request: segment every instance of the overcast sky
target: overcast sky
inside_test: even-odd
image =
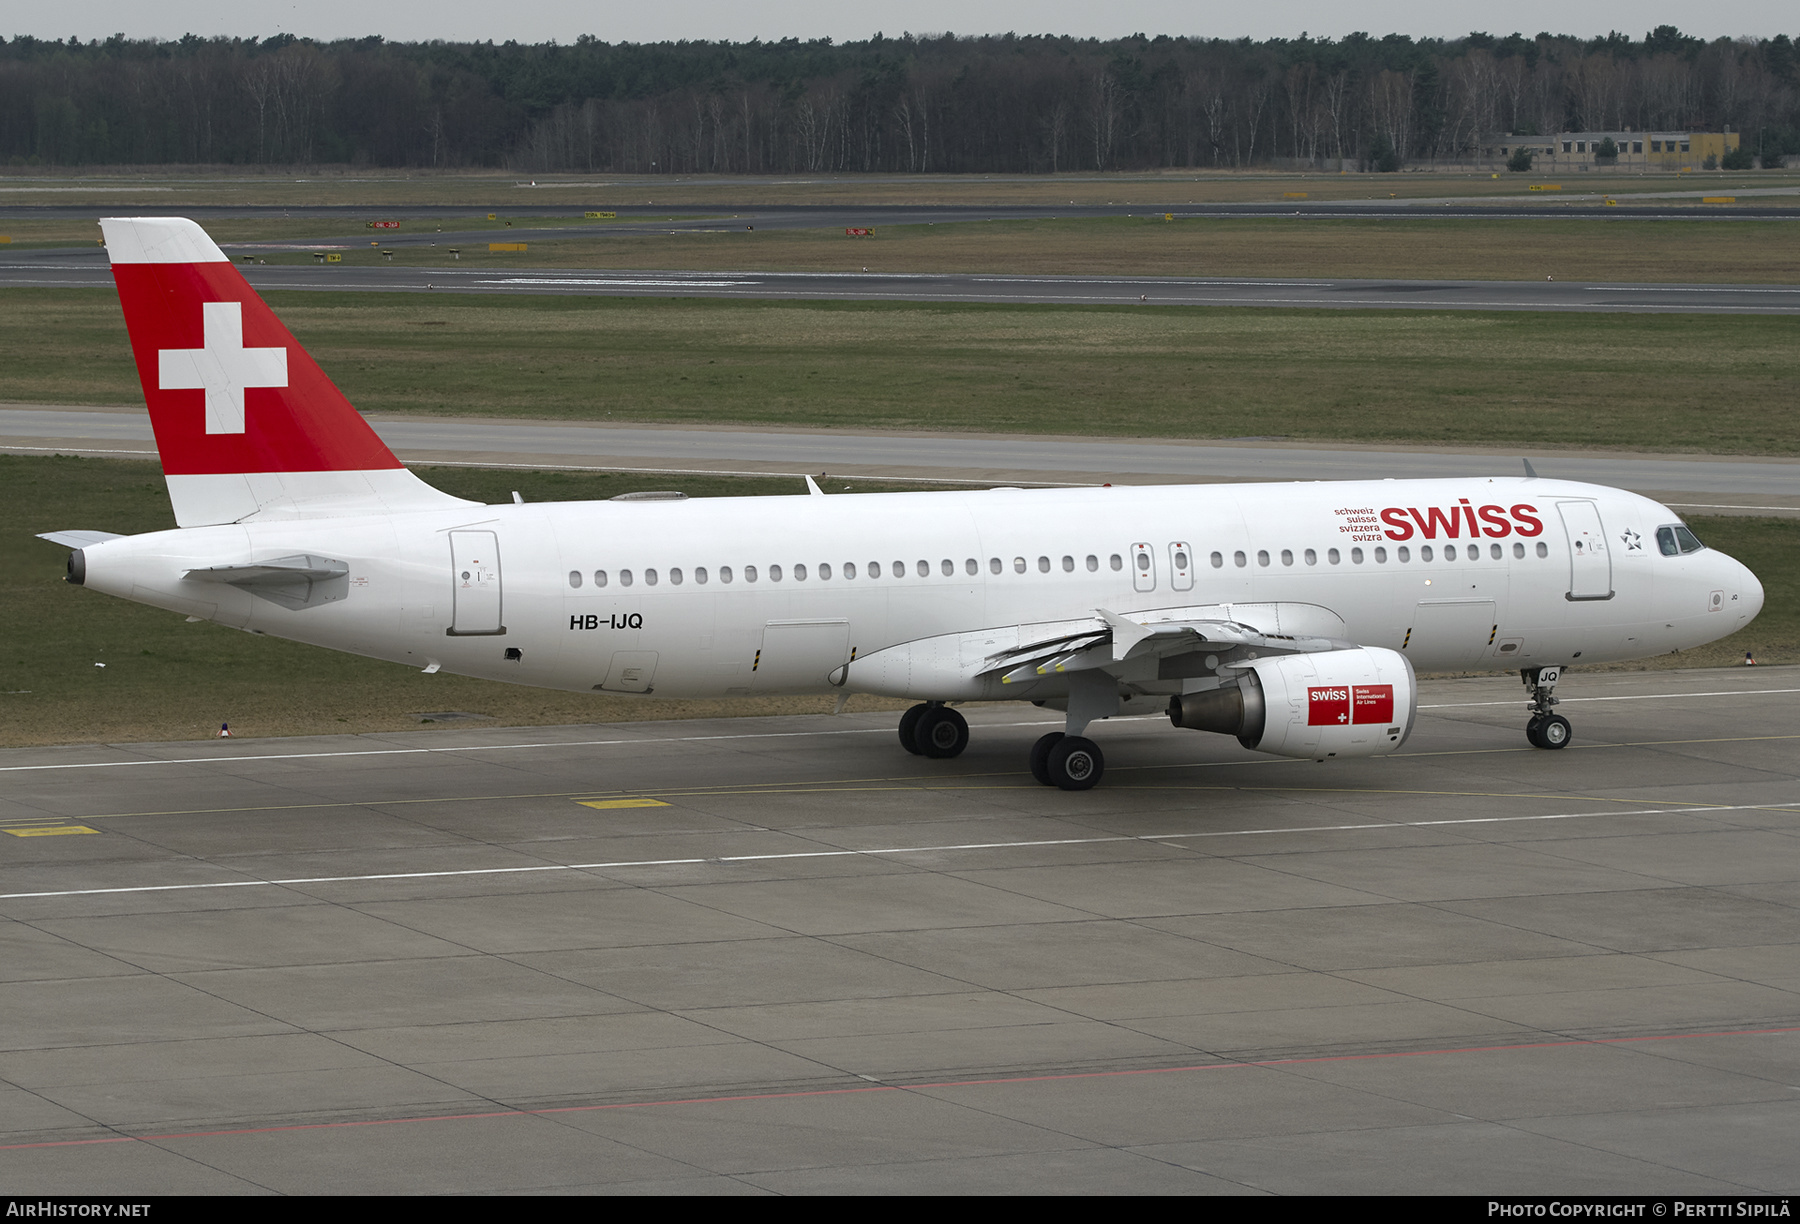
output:
[[[691,39],[866,38],[875,32],[1051,33],[1108,38],[1134,33],[1239,37],[1339,36],[1356,30],[1429,36],[1547,31],[1589,37],[1617,29],[1637,39],[1657,24],[1672,24],[1702,38],[1800,32],[1800,16],[1791,0],[1724,0],[1699,6],[1668,0],[1521,0],[1504,6],[1455,0],[1264,0],[1256,4],[1205,0],[913,0],[897,3],[808,0],[664,0],[626,4],[544,0],[512,5],[493,0],[310,0],[306,3],[212,0],[69,0],[56,4],[16,4],[0,20],[0,35],[29,34],[47,38],[176,37],[185,34],[246,36],[285,33],[324,40],[378,34],[393,40],[572,41],[583,33],[611,42]]]

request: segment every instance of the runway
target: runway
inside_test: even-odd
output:
[[[1800,314],[1800,286],[1704,284],[1613,284],[1584,281],[1444,281],[1039,275],[644,271],[534,268],[509,271],[456,265],[446,260],[442,267],[239,265],[257,291],[302,291],[552,295],[1008,304],[1588,312],[1767,314]],[[22,252],[0,256],[0,287],[114,289],[102,249],[71,251]]]
[[[462,727],[377,736],[85,746],[0,751],[0,998],[0,1174],[11,1193],[1283,1193],[1790,1194],[1797,1183],[1790,1138],[1800,1120],[1799,668],[1569,675],[1558,690],[1576,738],[1564,753],[1527,749],[1517,678],[1425,681],[1417,732],[1397,758],[1326,765],[1265,759],[1151,716],[1097,726],[1110,766],[1100,789],[1073,795],[1031,783],[1022,756],[1051,719],[1028,706],[975,708],[970,751],[948,763],[908,757],[894,741],[893,714],[520,729]]]
[[[376,431],[404,462],[535,468],[758,474],[832,473],[845,478],[994,483],[1076,484],[1465,477],[1475,479],[1522,473],[1519,455],[1493,450],[1386,449],[1335,443],[1284,444],[1262,439],[1200,445],[1170,440],[876,432],[614,426],[600,423],[387,416],[369,416]],[[1539,475],[1627,488],[1706,513],[1800,510],[1800,461],[1533,450],[1528,452]],[[156,457],[148,414],[134,409],[79,409],[29,405],[0,408],[0,451]]]

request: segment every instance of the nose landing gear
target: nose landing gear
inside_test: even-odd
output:
[[[1526,738],[1532,746],[1542,749],[1560,749],[1567,746],[1572,738],[1572,727],[1567,719],[1551,712],[1557,702],[1552,690],[1560,677],[1561,667],[1548,667],[1521,669],[1521,678],[1528,690],[1531,715],[1526,726]]]

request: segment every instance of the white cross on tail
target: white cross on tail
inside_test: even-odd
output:
[[[202,304],[204,348],[159,350],[159,388],[164,389],[205,389],[205,433],[210,434],[241,434],[245,432],[245,388],[288,387],[286,347],[244,349],[241,304],[236,302],[208,302]]]

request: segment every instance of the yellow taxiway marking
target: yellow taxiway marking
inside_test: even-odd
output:
[[[6,827],[3,831],[17,837],[23,837],[97,833],[100,831],[85,826],[75,825],[63,825],[59,826],[19,827]]]
[[[672,806],[665,801],[652,798],[640,797],[638,798],[627,798],[579,800],[580,805],[596,809],[645,808]]]

